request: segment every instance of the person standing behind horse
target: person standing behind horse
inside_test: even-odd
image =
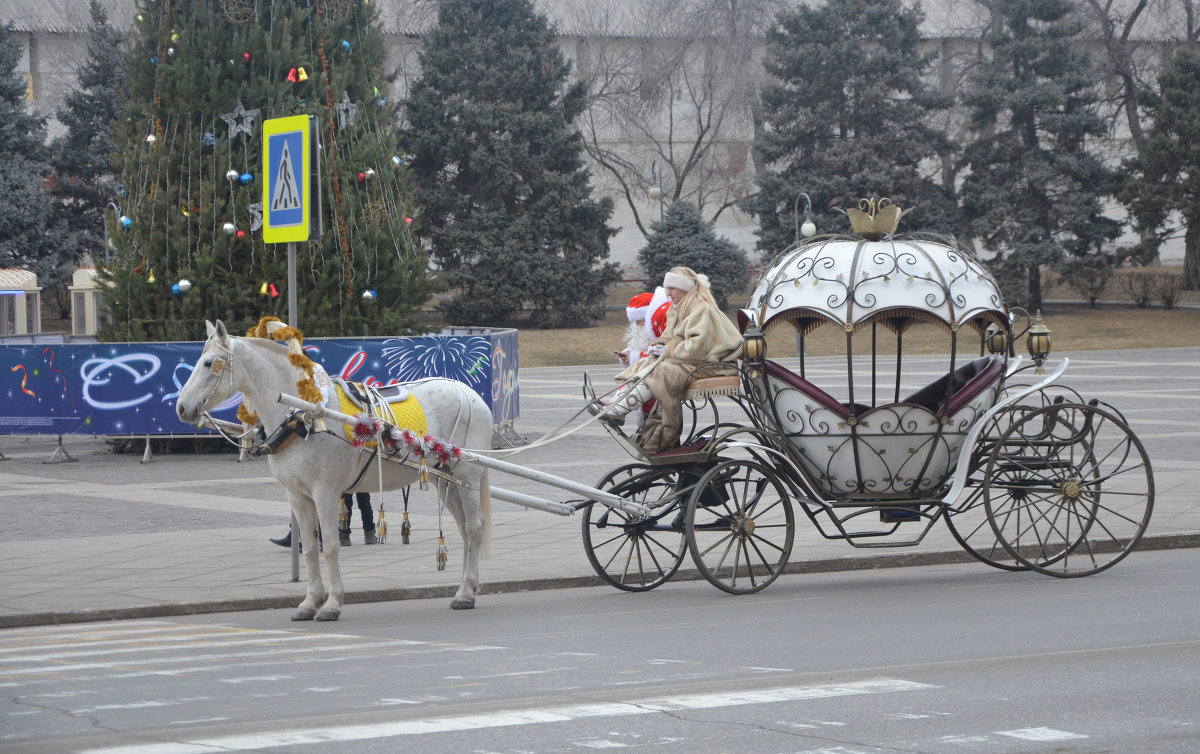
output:
[[[363,491],[352,494],[348,493],[343,493],[342,500],[346,510],[345,529],[339,529],[339,541],[341,546],[351,546],[350,531],[354,499],[356,499],[360,511],[363,527],[365,545],[373,545],[378,543],[372,508],[370,493]]]
[[[658,406],[633,439],[651,454],[676,446],[682,430],[682,395],[688,381],[692,378],[734,373],[733,363],[740,355],[743,341],[739,330],[720,309],[712,295],[707,276],[686,267],[674,267],[664,275],[663,286],[672,304],[668,311],[665,330],[652,347],[653,358],[642,359],[621,372],[615,378],[621,385],[611,402],[599,409],[598,414],[606,420],[617,420],[652,397],[658,400]]]

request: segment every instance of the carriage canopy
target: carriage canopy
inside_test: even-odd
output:
[[[762,329],[777,321],[790,321],[803,335],[829,320],[851,330],[876,321],[899,333],[916,322],[938,321],[955,330],[969,323],[981,331],[990,323],[1006,324],[1002,296],[993,277],[971,254],[949,238],[934,236],[887,236],[877,239],[829,236],[804,241],[782,253],[759,281],[749,300],[749,313]]]

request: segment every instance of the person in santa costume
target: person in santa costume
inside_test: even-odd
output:
[[[616,352],[621,365],[628,366],[634,361],[638,360],[650,345],[651,338],[645,324],[649,314],[653,311],[648,308],[655,294],[648,292],[642,292],[631,298],[626,309],[627,319],[629,323],[623,339],[623,350]]]
[[[656,409],[633,438],[650,454],[673,447],[678,443],[682,429],[682,392],[691,378],[736,373],[733,363],[740,355],[743,342],[738,329],[718,307],[712,295],[707,276],[686,267],[674,267],[664,276],[663,287],[672,305],[666,311],[664,330],[651,344],[649,356],[633,363],[614,378],[621,386],[609,403],[590,408],[606,421],[617,421],[652,398],[658,400]]]

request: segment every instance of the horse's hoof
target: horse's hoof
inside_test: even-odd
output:
[[[466,600],[457,598],[451,601],[451,609],[458,610],[466,610],[473,609],[475,606],[474,600]]]
[[[297,610],[290,619],[293,621],[305,621],[312,620],[316,614],[316,610],[305,608]]]
[[[323,609],[317,613],[315,619],[318,621],[337,621],[340,616],[340,611]]]

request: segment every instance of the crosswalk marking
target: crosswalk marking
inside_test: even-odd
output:
[[[1044,727],[1039,727],[1005,731],[997,731],[996,734],[1022,740],[1045,742],[1071,740],[1088,738],[1088,736]]]
[[[791,702],[848,696],[934,689],[938,686],[904,680],[883,678],[850,683],[815,686],[794,686],[723,693],[696,694],[653,698],[634,701],[568,705],[557,707],[503,710],[494,713],[333,727],[270,731],[255,734],[237,735],[172,743],[163,742],[85,750],[85,754],[211,754],[213,750],[240,751],[264,749],[275,747],[338,743],[403,736],[479,730],[489,728],[565,722],[591,718],[628,716],[784,702]]]
[[[297,631],[246,629],[220,625],[202,626],[160,621],[132,621],[125,627],[108,624],[6,631],[0,634],[0,688],[12,688],[59,679],[68,674],[76,681],[206,673],[228,668],[241,669],[304,657],[308,663],[368,652],[383,655],[422,653],[485,652],[505,649],[495,646],[393,639],[366,640],[350,634]]]

